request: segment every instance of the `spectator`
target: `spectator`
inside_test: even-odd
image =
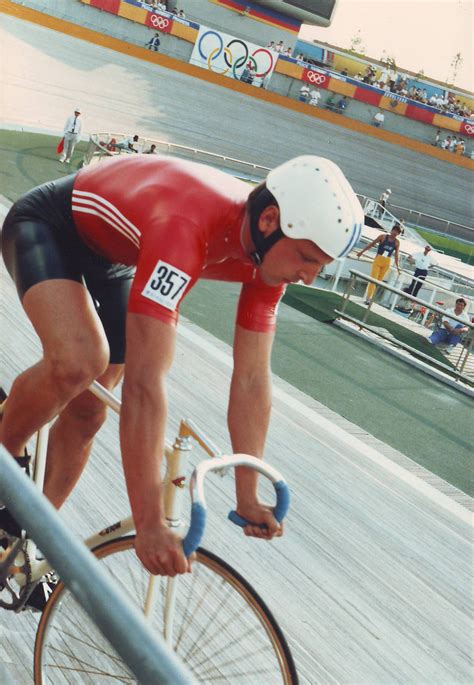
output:
[[[462,155],[465,153],[465,141],[461,138],[459,138],[456,145],[455,150],[454,149],[455,154]]]
[[[156,145],[152,143],[149,149],[150,150],[145,151],[144,154],[158,154],[156,151]]]
[[[431,144],[437,147],[440,143],[441,130],[437,130],[437,131],[434,142]]]
[[[337,105],[338,110],[342,113],[344,112],[348,105],[348,101],[347,96],[344,95],[338,102]]]
[[[82,129],[82,122],[80,118],[81,112],[79,107],[75,107],[74,114],[68,117],[65,123],[63,132],[64,142],[64,146],[59,159],[59,163],[70,163],[73,152],[76,144],[79,141]]]
[[[449,150],[451,145],[451,136],[447,136],[441,143],[441,147],[442,149]]]
[[[146,45],[150,51],[151,50],[158,51],[161,43],[159,35],[159,33],[155,33],[155,34]]]
[[[289,57],[293,56],[292,55],[292,49],[293,48],[289,47],[285,50],[284,54]]]
[[[313,106],[318,106],[321,95],[320,91],[317,89],[312,89],[310,93],[310,99],[309,104]]]
[[[269,49],[274,50],[276,49],[276,46],[274,41],[270,41],[270,43],[268,43],[266,47]]]
[[[128,152],[133,152],[138,153],[138,151],[135,147],[139,140],[139,135],[134,135],[133,137],[129,137],[125,139],[120,143],[116,144],[116,148]]]
[[[398,238],[400,231],[400,227],[394,226],[388,235],[385,233],[381,234],[364,248],[356,254],[358,259],[368,250],[373,246],[378,245],[376,254],[370,274],[372,278],[382,281],[389,268],[391,267],[391,258],[394,254],[395,264],[399,274],[400,273],[399,262],[399,248],[400,244]],[[369,283],[366,293],[365,305],[369,305],[375,292],[376,284]]]
[[[300,89],[300,91],[299,100],[303,102],[307,102],[309,98],[310,89],[306,83],[304,83]]]
[[[184,10],[180,9],[177,14],[178,18],[185,19],[186,17]]]
[[[375,127],[381,127],[383,124],[385,119],[384,115],[382,111],[379,111],[374,115],[372,123]]]
[[[419,291],[422,286],[422,281],[424,281],[428,273],[429,268],[430,268],[438,263],[431,253],[431,245],[426,245],[423,252],[419,252],[409,256],[408,258],[409,262],[415,265],[415,269],[413,279],[409,286],[402,290],[406,293],[417,297]]]
[[[382,192],[380,197],[379,199],[378,216],[380,217],[384,214],[386,209],[386,205],[390,196],[392,192],[391,189],[386,189],[386,190]]]
[[[344,67],[340,73],[342,74],[340,75],[347,76],[348,73],[347,68]]]
[[[276,52],[282,53],[284,49],[284,45],[282,40],[276,44],[275,49]]]
[[[361,73],[359,72],[357,72],[353,78],[358,81],[363,81],[363,77]]]
[[[465,311],[467,303],[465,299],[461,297],[456,300],[454,307],[446,310],[442,320],[442,327],[432,333],[428,340],[431,344],[436,345],[443,343],[447,344],[447,353],[452,352],[454,348],[460,341],[463,334],[469,332],[469,327],[464,325],[451,317],[455,316],[470,324],[469,318]]]

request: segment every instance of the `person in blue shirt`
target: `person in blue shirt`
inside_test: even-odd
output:
[[[400,273],[399,260],[399,249],[400,245],[398,237],[401,232],[400,226],[398,224],[394,226],[389,234],[383,233],[381,234],[364,248],[356,254],[359,259],[366,252],[377,244],[377,253],[374,260],[370,276],[375,279],[382,281],[385,275],[391,266],[391,257],[393,256],[398,273]],[[369,283],[366,294],[365,304],[369,304],[374,294],[376,286],[372,283]]]

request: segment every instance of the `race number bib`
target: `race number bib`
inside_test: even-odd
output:
[[[185,291],[187,285],[191,279],[189,275],[177,268],[159,259],[142,293],[143,296],[161,305],[170,310],[174,311],[177,307]]]

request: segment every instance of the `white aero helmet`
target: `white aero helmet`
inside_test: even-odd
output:
[[[311,155],[304,155],[286,162],[269,172],[266,182],[267,188],[277,201],[280,209],[280,224],[282,233],[289,238],[310,240],[324,252],[333,258],[341,258],[347,255],[359,240],[364,222],[364,214],[360,203],[354,191],[339,167],[328,159]]]

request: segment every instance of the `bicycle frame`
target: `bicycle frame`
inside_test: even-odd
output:
[[[212,459],[201,462],[195,470],[190,483],[192,506],[191,527],[182,543],[186,555],[198,546],[205,524],[205,505],[203,479],[209,471],[218,471],[223,475],[228,468],[238,466],[247,466],[255,469],[269,478],[273,482],[277,496],[277,505],[274,511],[276,518],[281,521],[288,507],[288,490],[285,482],[276,469],[249,455],[222,456],[221,452],[207,436],[189,419],[182,419],[178,434],[173,444],[165,443],[166,470],[164,480],[164,506],[166,518],[170,527],[178,529],[183,525],[182,520],[183,496],[185,489],[188,458],[194,439]],[[132,515],[110,525],[85,540],[86,546],[91,549],[131,533],[135,530]],[[175,602],[179,580],[179,576],[173,578],[166,578],[164,613],[164,639],[170,646],[172,642]],[[37,433],[33,478],[40,489],[43,487],[47,450],[49,427],[45,426]],[[33,540],[28,539],[25,544],[30,568],[31,582],[35,583],[53,569],[47,560],[35,560],[36,546]],[[118,414],[122,405],[117,398],[95,381],[89,390]],[[143,610],[147,617],[153,612],[157,595],[156,590],[157,577],[150,574]],[[12,570],[19,585],[23,585],[28,581],[20,569],[24,563],[23,554],[18,554],[17,570]],[[235,512],[230,512],[229,518],[239,525],[246,525],[247,522],[240,520]],[[14,562],[10,569],[16,568]],[[196,490],[196,502],[194,496]]]

